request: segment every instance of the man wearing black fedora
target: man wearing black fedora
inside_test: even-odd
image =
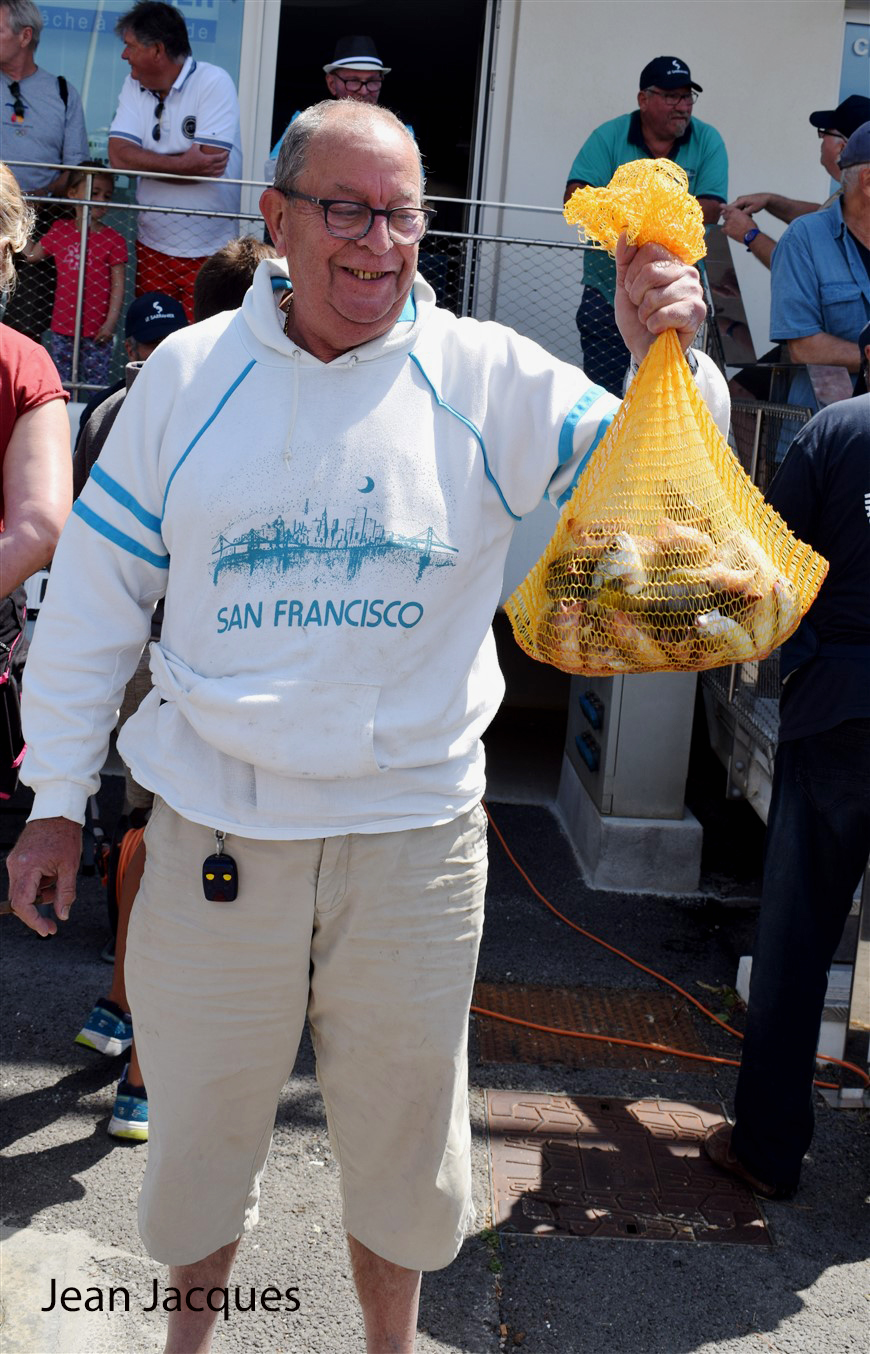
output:
[[[374,41],[370,37],[362,35],[340,37],[336,44],[333,60],[323,67],[329,92],[336,99],[350,98],[356,101],[373,104],[378,102],[384,78],[391,70],[380,61]]]
[[[332,60],[323,66],[326,83],[330,96],[336,99],[347,99],[370,104],[378,103],[384,79],[391,68],[384,65],[379,56],[373,39],[365,35],[346,35],[337,40]],[[287,130],[302,110],[297,109],[271,150],[266,162],[264,171],[267,183],[273,180],[278,153]]]

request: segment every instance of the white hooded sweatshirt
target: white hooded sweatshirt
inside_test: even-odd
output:
[[[60,540],[28,663],[23,713],[29,749],[22,778],[37,792],[32,817],[62,816],[82,822],[87,796],[95,790],[124,687],[148,638],[151,610],[165,593],[162,639],[150,649],[154,689],[122,731],[118,745],[136,780],[192,821],[250,838],[292,839],[415,828],[451,820],[478,802],[484,790],[483,734],[505,690],[490,629],[514,525],[545,496],[562,505],[612,418],[618,402],[570,366],[503,326],[457,318],[436,307],[431,287],[418,276],[402,316],[389,333],[325,364],[284,337],[275,294],[288,285],[283,261],[262,262],[242,308],[170,336],[144,364]],[[714,366],[701,360],[700,387],[727,422],[727,394]]]

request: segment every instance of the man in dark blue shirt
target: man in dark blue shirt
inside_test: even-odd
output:
[[[870,850],[870,404],[870,393],[828,406],[807,423],[795,439],[767,495],[794,533],[830,561],[830,571],[808,616],[781,651],[780,730],[767,832],[761,911],[753,957],[747,1027],[735,1098],[736,1125],[722,1124],[710,1130],[704,1146],[715,1163],[744,1179],[765,1198],[788,1198],[798,1186],[802,1159],[813,1135],[812,1082],[829,969]],[[861,335],[864,353],[870,349],[870,324]]]

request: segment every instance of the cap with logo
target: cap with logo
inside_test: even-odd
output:
[[[838,131],[846,140],[865,122],[870,120],[870,97],[853,94],[846,98],[834,110],[819,110],[810,114],[809,119],[811,125],[821,130]]]
[[[379,70],[384,76],[392,69],[385,66],[379,57],[373,38],[363,35],[352,35],[339,38],[336,44],[333,60],[322,67],[325,73],[329,73],[339,68]]]
[[[870,164],[870,119],[859,127],[852,133],[842,151],[838,161],[839,167],[843,170],[856,166]]]
[[[640,76],[639,89],[644,90],[653,86],[665,90],[672,90],[689,86],[698,93],[703,92],[701,86],[692,81],[689,68],[682,59],[671,56],[660,56],[649,62],[643,69]]]
[[[135,298],[127,309],[125,321],[125,336],[142,343],[154,343],[188,324],[183,305],[176,299],[160,292],[149,292]]]

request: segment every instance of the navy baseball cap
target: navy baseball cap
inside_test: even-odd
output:
[[[157,291],[146,293],[132,301],[127,310],[125,321],[125,336],[143,343],[156,343],[177,330],[187,326],[188,322],[183,306],[179,300]]]
[[[839,166],[842,170],[870,163],[870,119],[858,127],[850,136],[840,155],[838,162]]]
[[[688,86],[699,93],[703,92],[701,86],[692,81],[689,68],[682,59],[671,56],[660,56],[649,62],[643,69],[640,76],[639,89],[644,90],[652,86],[665,90],[671,90]]]
[[[837,131],[847,140],[864,122],[870,120],[870,97],[853,94],[841,102],[836,109],[815,111],[809,115],[810,124],[821,130]]]

